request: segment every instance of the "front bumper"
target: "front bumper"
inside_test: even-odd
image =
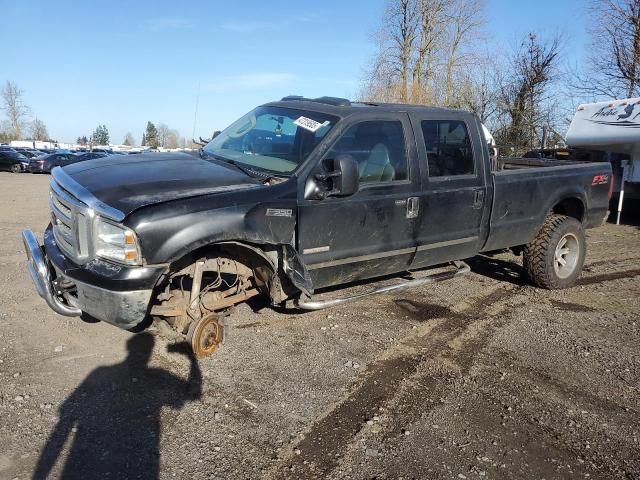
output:
[[[84,313],[96,318],[124,329],[130,329],[142,323],[147,317],[154,285],[161,273],[162,268],[140,268],[136,279],[118,277],[114,274],[118,267],[110,267],[111,278],[99,276],[99,266],[93,265],[87,269],[69,265],[55,244],[51,230],[45,232],[45,248],[40,246],[33,232],[26,230],[22,234],[28,261],[28,269],[38,294],[44,299],[52,310],[64,316],[78,316]],[[115,289],[102,288],[108,286]],[[98,283],[104,286],[97,287]]]

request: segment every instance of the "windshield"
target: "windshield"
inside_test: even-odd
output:
[[[294,171],[308,156],[334,125],[338,121],[337,117],[316,112],[277,107],[258,107],[241,118],[223,131],[203,148],[204,153],[225,160],[277,174],[287,175]]]
[[[6,155],[11,158],[18,159],[25,159],[26,161],[26,157],[20,153],[11,151],[7,152],[6,151]]]

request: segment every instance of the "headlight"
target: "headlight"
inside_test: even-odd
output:
[[[94,251],[97,256],[128,265],[141,265],[141,257],[135,234],[132,230],[106,221],[99,217],[97,218]]]

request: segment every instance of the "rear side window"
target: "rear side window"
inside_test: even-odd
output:
[[[426,120],[421,122],[421,127],[425,143],[428,163],[429,177],[440,177],[466,175],[475,175],[475,166],[471,144],[467,128],[464,122],[449,120]]]
[[[326,158],[334,158],[339,155],[344,154],[352,156],[359,163],[360,183],[372,183],[379,182],[400,181],[408,179],[407,158],[402,123],[398,121],[369,121],[355,124],[347,130],[334,146],[328,154]]]

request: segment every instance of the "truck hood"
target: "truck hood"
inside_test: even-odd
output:
[[[150,153],[131,156],[116,155],[80,162],[64,167],[64,172],[85,189],[103,203],[120,211],[126,215],[141,207],[172,200],[232,190],[255,187],[261,184],[257,180],[235,169],[185,153]]]

